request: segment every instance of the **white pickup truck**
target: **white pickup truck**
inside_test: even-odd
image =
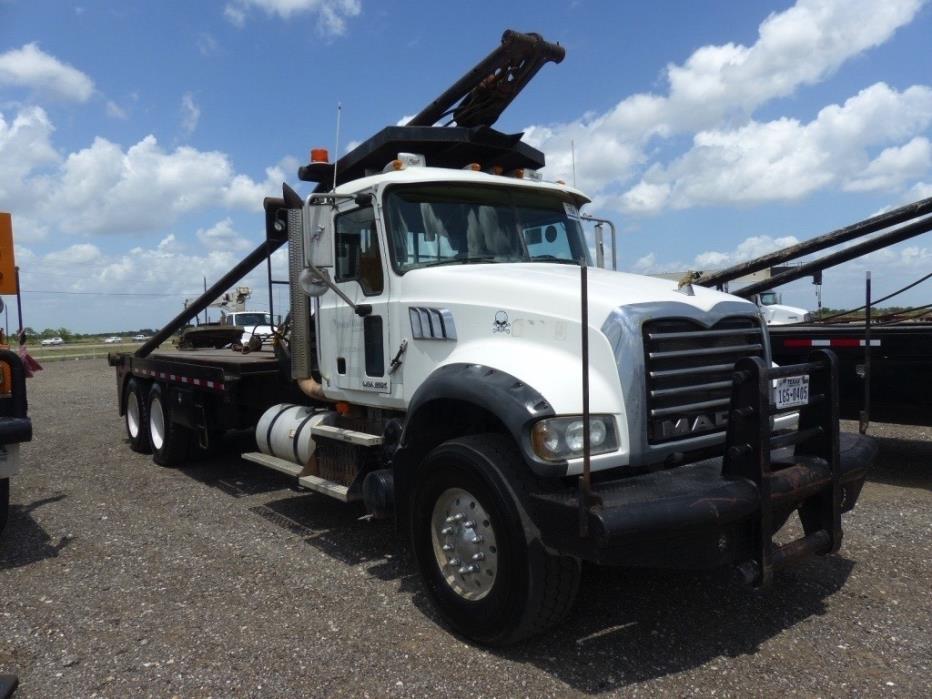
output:
[[[239,326],[244,328],[241,338],[241,344],[246,345],[252,337],[256,336],[266,341],[273,335],[273,324],[271,316],[268,312],[254,311],[232,311],[222,314],[220,324],[224,326]]]
[[[751,299],[760,309],[765,321],[768,325],[776,325],[795,324],[809,322],[812,318],[811,314],[805,309],[782,304],[782,295],[773,291],[764,291],[754,295]]]

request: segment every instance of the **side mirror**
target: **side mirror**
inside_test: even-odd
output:
[[[314,267],[321,268],[333,267],[334,261],[333,221],[331,207],[326,205],[312,205],[309,210],[309,214],[306,221],[305,236],[305,254],[308,262]]]
[[[327,282],[327,273],[323,270],[307,267],[302,270],[299,276],[299,284],[308,296],[314,298],[320,297],[331,287]]]

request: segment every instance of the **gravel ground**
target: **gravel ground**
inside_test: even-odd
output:
[[[178,470],[164,469],[128,449],[116,410],[112,371],[100,359],[55,363],[28,382],[35,440],[23,448],[23,472],[12,480],[11,520],[0,541],[0,671],[20,674],[19,697],[435,696],[710,695],[932,695],[932,429],[873,425],[883,450],[855,512],[845,517],[846,539],[840,555],[813,560],[778,575],[772,589],[749,592],[724,576],[587,568],[573,618],[547,636],[513,649],[494,653],[464,643],[439,625],[411,565],[401,556],[390,524],[360,520],[361,511],[292,487],[288,479],[227,454]]]

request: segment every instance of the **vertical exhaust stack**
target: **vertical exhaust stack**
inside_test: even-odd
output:
[[[297,383],[301,391],[315,400],[326,400],[322,387],[312,376],[313,361],[311,336],[313,320],[311,316],[311,300],[297,281],[307,264],[305,245],[301,198],[289,187],[284,185],[284,199],[288,206],[287,213],[287,226],[289,278],[292,282],[289,286],[292,322],[290,343],[291,361],[291,376]]]
[[[298,209],[288,209],[287,222],[289,249],[288,255],[290,286],[290,296],[292,323],[290,347],[291,351],[291,374],[293,379],[299,382],[311,377],[312,362],[311,351],[311,331],[310,298],[296,281],[306,265],[306,257],[304,241],[302,211]]]

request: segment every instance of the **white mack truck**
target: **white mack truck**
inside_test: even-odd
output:
[[[518,641],[558,623],[573,605],[583,559],[613,565],[683,568],[736,567],[750,585],[767,585],[774,571],[806,555],[831,553],[841,545],[840,514],[854,506],[874,451],[873,442],[856,435],[839,437],[833,357],[825,351],[794,367],[771,368],[767,329],[755,304],[706,288],[593,268],[579,213],[589,198],[571,186],[541,181],[544,154],[490,126],[545,61],[562,61],[564,50],[534,34],[505,33],[501,46],[405,126],[386,128],[334,163],[318,149],[298,175],[318,188],[304,199],[285,185],[282,198],[266,199],[266,241],[136,352],[110,354],[130,445],[164,465],[183,465],[195,445],[207,446],[226,429],[254,427],[258,449],[242,457],[294,477],[304,487],[347,502],[360,501],[375,518],[392,518],[411,550],[429,594],[452,629],[479,643],[501,645]],[[214,348],[175,352],[153,351],[179,326],[287,242],[291,313],[275,331],[274,348],[243,354]],[[789,545],[776,546],[771,537],[798,510],[806,534]],[[772,430],[774,418],[799,411],[797,431]],[[456,126],[433,126],[448,113]]]

